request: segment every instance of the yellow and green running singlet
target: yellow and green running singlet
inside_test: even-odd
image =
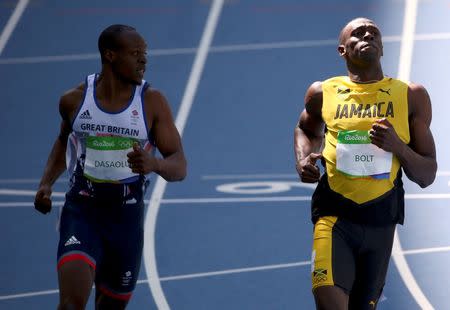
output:
[[[408,84],[402,81],[387,77],[375,83],[361,84],[355,83],[345,76],[339,76],[327,80],[322,83],[323,96],[322,117],[326,125],[325,143],[323,154],[325,160],[329,186],[332,190],[357,203],[361,204],[377,198],[392,189],[400,167],[398,158],[370,143],[369,131],[377,120],[384,118],[390,122],[400,139],[405,143],[409,143],[408,104],[407,100]]]

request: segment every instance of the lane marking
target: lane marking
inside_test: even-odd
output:
[[[258,271],[271,270],[277,269],[290,268],[302,266],[306,266],[310,265],[310,261],[301,261],[299,262],[270,265],[233,269],[218,271],[198,273],[181,275],[162,277],[159,281],[172,281],[190,279],[204,277],[208,277],[224,275]],[[43,291],[33,292],[18,294],[6,295],[0,296],[0,300],[5,300],[22,298],[54,294],[58,294],[60,290],[56,289],[54,290],[47,290]],[[145,284],[149,283],[149,280],[142,279],[137,281],[137,284]]]
[[[55,62],[72,61],[99,60],[100,57],[98,53],[88,53],[86,54],[79,54],[57,55],[26,57],[0,58],[0,64],[21,64],[42,63]],[[172,49],[157,49],[148,51],[150,57],[161,56],[186,55],[196,54],[197,48],[174,48]]]
[[[219,19],[224,4],[224,0],[214,0],[211,5],[209,13],[196,55],[185,90],[181,104],[176,118],[175,123],[181,136],[182,136],[193,102],[203,70]],[[150,201],[145,219],[144,236],[146,241],[144,244],[144,263],[147,275],[149,279],[149,286],[156,304],[158,308],[163,310],[170,309],[161,286],[157,266],[155,248],[155,243],[156,223],[161,201],[165,191],[167,183],[162,177],[158,176]]]
[[[0,197],[1,195],[8,196],[35,196],[36,192],[35,190],[23,190],[5,189],[0,189]],[[65,193],[63,192],[53,192],[51,196],[52,198],[57,197],[65,197]]]
[[[213,175],[207,175],[201,176],[201,180],[216,180],[239,179],[281,179],[285,178],[288,179],[292,178],[297,179],[299,178],[298,174],[292,173],[284,173],[286,174],[278,173],[272,174],[235,174]],[[450,176],[450,171],[440,170],[442,171],[437,171],[436,175],[437,177]]]
[[[399,65],[398,74],[398,78],[404,80],[408,81],[410,77],[410,72],[412,63],[412,59],[414,44],[414,37],[416,24],[418,0],[407,0],[405,3],[405,7],[403,25],[403,31],[400,49]],[[397,229],[395,229],[394,240],[392,252],[392,257],[402,279],[405,285],[421,309],[434,309],[430,302],[421,289],[412,273],[404,254]]]
[[[450,246],[446,246],[448,247],[441,247],[429,248],[417,249],[405,250],[404,249],[403,254],[407,255],[418,254],[425,254],[432,253],[445,252],[449,252],[450,250]]]
[[[27,207],[34,207],[34,203],[32,202],[0,202],[0,208],[8,208]],[[60,207],[64,205],[64,201],[52,201],[52,206],[55,207]]]
[[[431,199],[449,199],[450,197],[450,193],[432,193],[428,194],[427,193],[423,194],[407,194],[405,195],[405,199],[416,200],[421,200],[426,199],[424,200]]]
[[[203,180],[210,180],[233,179],[279,179],[286,178],[288,179],[293,178],[298,179],[298,175],[294,173],[275,173],[273,174],[236,174],[214,175],[206,175],[199,177]],[[0,177],[0,184],[38,184],[41,180],[37,178],[9,178],[1,179]],[[450,176],[450,171],[440,170],[442,171],[437,171],[436,176],[439,177]],[[68,178],[60,178],[54,182],[57,183],[66,183],[70,182]]]
[[[202,204],[213,203],[225,203],[248,202],[286,202],[307,201],[311,201],[311,195],[306,196],[286,196],[264,197],[241,197],[231,198],[227,197],[217,198],[175,198],[171,199],[169,198],[160,200],[162,204],[187,204],[198,203]],[[444,193],[440,194],[406,194],[404,199],[411,200],[427,200],[431,199],[435,200],[446,199],[450,199],[450,193]]]
[[[6,295],[0,296],[0,300],[6,300],[23,298],[30,297],[40,296],[45,295],[58,294],[59,292],[58,288],[53,290],[48,290],[33,292],[16,294]]]
[[[200,204],[204,205],[214,203],[240,203],[263,202],[292,202],[311,201],[311,195],[306,196],[286,196],[264,197],[238,197],[232,198],[228,197],[214,198],[175,198],[159,199],[160,204]],[[404,199],[411,200],[450,199],[450,193],[448,194],[406,194]],[[0,202],[0,208],[17,207],[32,207],[34,206],[33,202]],[[53,201],[53,206],[62,206],[65,201]],[[148,204],[151,200],[144,200],[144,204]],[[34,191],[33,194],[28,196],[34,196]],[[0,194],[1,196],[1,189]]]
[[[169,204],[189,204],[196,203],[200,204],[215,203],[225,203],[248,202],[280,202],[311,201],[311,195],[307,196],[289,196],[267,197],[245,197],[227,198],[229,197],[223,198],[197,198],[175,199],[163,199],[160,203]]]
[[[220,276],[222,275],[235,274],[253,272],[268,270],[272,270],[306,266],[310,266],[310,261],[299,261],[297,262],[280,264],[266,265],[251,267],[231,269],[208,272],[195,273],[161,277],[159,281],[166,282],[206,277]],[[45,295],[56,294],[60,293],[58,289],[47,290],[32,292],[6,295],[0,296],[0,300],[5,300],[40,296]],[[427,254],[441,252],[450,252],[450,246],[446,247],[427,248],[410,250],[406,250],[402,253],[406,255]],[[137,280],[137,284],[146,284],[150,281],[146,279]]]
[[[201,177],[202,180],[223,180],[232,179],[230,180],[237,179],[277,179],[290,178],[294,178],[298,179],[300,177],[296,174],[238,174],[234,175],[206,175]]]
[[[251,272],[276,269],[289,268],[301,266],[306,266],[310,265],[310,261],[305,261],[301,262],[297,262],[284,264],[269,265],[243,268],[231,269],[220,271],[207,272],[191,274],[186,275],[170,276],[165,277],[161,278],[161,281],[172,281],[190,279],[204,277],[209,277],[223,275],[233,274],[240,273]]]
[[[336,45],[336,39],[325,39],[323,40],[314,40],[292,41],[278,42],[241,44],[227,45],[211,46],[209,52],[214,53],[239,52],[265,50],[299,48],[319,47],[326,46],[332,46]],[[15,64],[26,64],[52,62],[73,61],[96,60],[100,58],[98,53],[87,53],[85,54],[53,55],[44,56],[22,57],[0,58],[0,65]],[[197,48],[189,48],[157,49],[149,50],[149,57],[168,56],[185,55],[196,54]],[[450,40],[450,33],[431,33],[427,34],[415,34],[414,41]],[[384,36],[382,41],[393,43],[401,42],[401,36]]]
[[[19,0],[14,10],[0,36],[0,55],[1,55],[14,30],[20,19],[28,4],[29,0]]]
[[[39,184],[40,180],[41,179],[32,179],[34,178],[26,179],[27,178],[22,179],[18,178],[19,179],[14,179],[10,178],[12,179],[0,179],[0,184]],[[69,179],[61,178],[62,179],[58,179],[55,183],[66,183],[70,180]]]
[[[0,208],[7,208],[26,207],[34,207],[34,202],[30,201],[26,202],[0,202]],[[61,207],[63,206],[65,201],[59,201],[61,200],[55,201],[53,199],[52,204],[52,206],[55,207]],[[144,200],[144,203],[146,204],[150,201],[148,200]]]

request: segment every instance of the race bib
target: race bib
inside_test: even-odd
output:
[[[368,131],[350,130],[352,131],[340,131],[337,138],[336,157],[336,167],[338,171],[352,177],[370,177],[378,179],[384,179],[389,178],[392,165],[392,153],[385,151],[373,144],[371,142]]]
[[[98,182],[115,182],[139,175],[132,172],[127,161],[127,154],[133,150],[133,146],[134,140],[130,138],[106,136],[88,136],[86,143],[86,154],[84,170],[84,175],[91,180]]]

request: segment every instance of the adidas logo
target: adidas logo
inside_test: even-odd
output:
[[[67,246],[77,244],[81,244],[81,242],[77,240],[75,236],[71,236],[66,242],[64,245],[65,246]]]
[[[85,110],[80,116],[81,119],[92,119],[91,115],[90,114],[89,110]]]
[[[138,201],[134,198],[132,198],[128,200],[127,199],[126,204],[136,204],[137,202]]]

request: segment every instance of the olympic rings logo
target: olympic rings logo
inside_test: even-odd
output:
[[[126,140],[128,141],[120,141],[118,142],[118,146],[122,148],[131,148],[133,144],[133,143],[134,142],[130,141]]]

